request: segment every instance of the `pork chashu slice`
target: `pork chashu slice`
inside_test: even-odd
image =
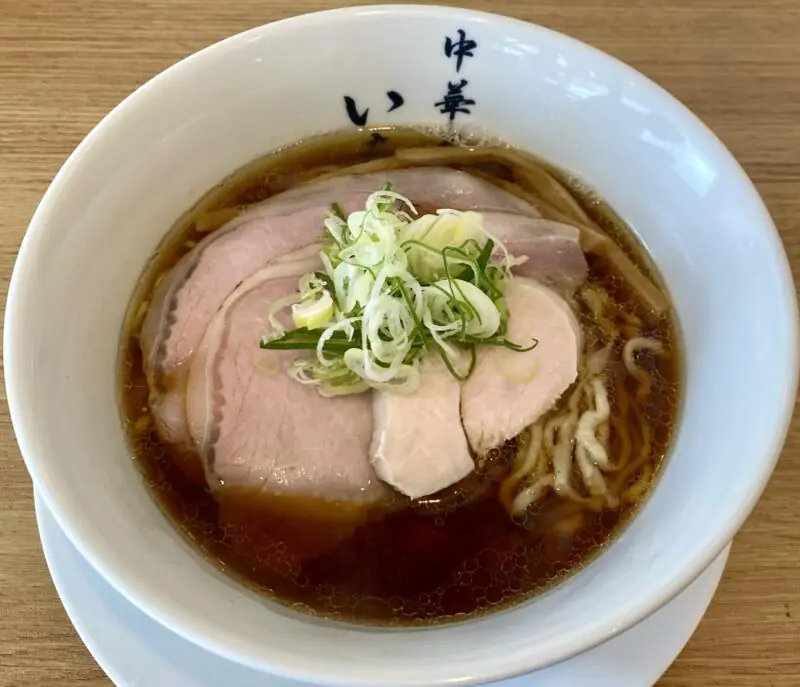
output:
[[[230,302],[215,319],[192,364],[187,391],[187,417],[192,436],[206,462],[209,481],[215,491],[239,490],[346,503],[373,503],[385,498],[390,491],[378,478],[368,458],[373,426],[370,394],[323,398],[314,387],[298,383],[285,372],[296,351],[261,351],[259,339],[272,328],[268,318],[270,304],[297,289],[297,276],[277,276],[258,282]]]
[[[142,327],[141,340],[145,369],[151,389],[159,389],[151,398],[151,406],[161,438],[170,443],[186,444],[189,440],[184,411],[186,375],[199,345],[214,315],[237,285],[258,271],[301,250],[316,251],[323,232],[323,222],[333,203],[338,202],[346,213],[362,209],[368,196],[388,181],[394,188],[422,205],[435,208],[454,207],[465,210],[502,211],[532,217],[541,216],[537,209],[502,189],[466,173],[446,168],[419,168],[362,175],[345,176],[310,183],[277,195],[241,214],[210,235],[184,256],[155,290]]]

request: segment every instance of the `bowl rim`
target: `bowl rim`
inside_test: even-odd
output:
[[[20,295],[24,282],[34,277],[37,252],[46,230],[41,218],[57,200],[66,180],[80,162],[83,152],[102,137],[111,120],[119,119],[143,93],[178,76],[185,65],[221,52],[232,45],[269,37],[273,33],[336,20],[347,21],[374,14],[481,20],[516,31],[539,32],[561,41],[569,49],[582,51],[612,65],[638,84],[660,95],[697,127],[727,163],[732,173],[752,191],[765,241],[769,242],[787,299],[781,303],[782,316],[792,323],[791,359],[785,361],[788,394],[784,397],[769,444],[764,447],[764,459],[760,472],[737,507],[736,516],[718,526],[710,536],[704,554],[687,563],[682,574],[666,588],[653,590],[616,612],[608,615],[592,629],[566,642],[545,661],[520,659],[512,664],[487,664],[486,670],[465,675],[455,667],[451,676],[429,681],[381,679],[381,685],[474,685],[521,675],[571,658],[627,630],[673,599],[706,569],[728,544],[755,507],[773,473],[783,447],[793,414],[800,371],[799,329],[797,296],[788,258],[778,232],[759,193],[731,152],[697,116],[665,89],[629,65],[603,51],[574,38],[535,23],[499,14],[451,6],[408,4],[377,4],[305,13],[257,26],[212,44],[177,61],[132,92],[99,121],[72,152],[53,179],[31,219],[19,249],[8,289],[3,337],[5,385],[11,420],[25,465],[41,497],[73,544],[94,569],[130,603],[170,630],[209,651],[234,662],[289,679],[312,680],[319,684],[374,685],[379,683],[358,677],[336,674],[311,665],[301,666],[274,653],[258,661],[238,652],[235,644],[202,636],[181,609],[155,602],[152,586],[113,566],[103,552],[103,547],[72,524],[68,506],[47,478],[27,434],[20,408],[25,376],[17,372],[25,366],[27,348],[13,325],[21,306]],[[429,631],[441,631],[447,627],[432,627]]]

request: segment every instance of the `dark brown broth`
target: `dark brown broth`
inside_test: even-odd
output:
[[[295,608],[345,621],[385,624],[424,624],[468,618],[526,600],[591,560],[630,518],[641,500],[597,513],[587,512],[552,495],[520,524],[512,521],[496,497],[499,483],[509,470],[515,442],[498,451],[465,483],[445,491],[442,505],[415,506],[404,500],[390,511],[363,519],[349,516],[346,506],[275,497],[231,496],[219,503],[210,495],[197,459],[158,440],[147,404],[148,393],[137,336],[143,310],[154,282],[214,226],[224,223],[232,214],[218,209],[244,207],[338,166],[355,164],[391,154],[396,148],[443,144],[414,131],[395,130],[330,136],[262,158],[223,182],[179,220],[148,267],[133,301],[121,351],[121,403],[135,460],[157,502],[175,524],[215,563],[246,583]],[[654,391],[641,409],[652,430],[652,469],[659,467],[677,417],[680,367],[675,326],[668,316],[653,321],[605,261],[590,254],[589,283],[603,286],[623,312],[639,314],[647,323],[642,333],[662,340],[671,354],[657,359],[647,368],[655,380]],[[611,235],[646,272],[654,276],[646,256],[629,231],[596,196],[557,171],[559,178],[568,184],[586,212]],[[612,415],[617,390],[624,387],[631,398],[636,390],[616,362],[611,381]],[[602,334],[590,315],[580,314],[591,345],[603,345]],[[480,172],[513,182],[513,171],[493,163],[480,165]],[[578,517],[583,519],[575,532],[564,526]],[[627,482],[633,483],[642,472],[637,469]]]

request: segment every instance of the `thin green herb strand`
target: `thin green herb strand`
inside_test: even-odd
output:
[[[342,207],[338,202],[333,202],[331,206],[331,210],[334,215],[339,219],[346,223],[347,219]]]

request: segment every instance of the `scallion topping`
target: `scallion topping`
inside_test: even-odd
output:
[[[420,216],[411,202],[387,185],[367,198],[365,210],[346,214],[336,202],[325,220],[326,244],[320,256],[325,271],[309,273],[300,280],[298,291],[272,306],[269,317],[275,328],[260,341],[263,349],[308,351],[312,354],[295,358],[288,371],[298,382],[314,385],[325,396],[359,393],[372,388],[412,394],[419,386],[419,360],[431,351],[439,354],[452,375],[464,381],[474,369],[476,345],[502,346],[515,351],[527,351],[538,345],[535,340],[523,345],[509,341],[505,336],[509,314],[502,295],[502,282],[509,277],[513,260],[503,244],[484,229],[482,214],[448,209]],[[291,307],[295,329],[287,331],[276,324],[276,309]]]

